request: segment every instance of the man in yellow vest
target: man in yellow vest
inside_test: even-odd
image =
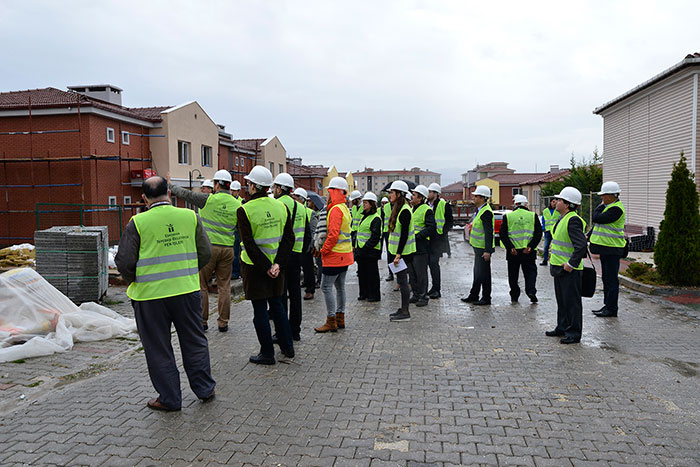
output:
[[[587,241],[584,233],[585,222],[575,213],[581,203],[581,194],[575,187],[564,187],[556,197],[557,201],[556,209],[562,215],[552,231],[552,245],[550,253],[550,272],[554,279],[555,293],[557,304],[557,324],[554,330],[545,332],[546,336],[561,336],[561,344],[572,344],[580,342],[582,330],[582,300],[581,302],[583,260],[587,252]]]
[[[551,230],[559,219],[560,215],[556,208],[557,201],[556,198],[551,198],[548,207],[546,207],[542,213],[541,220],[541,224],[544,231],[543,260],[539,265],[544,266],[548,265],[549,251],[552,237]]]
[[[491,292],[492,288],[490,259],[495,247],[494,234],[494,225],[495,221],[491,207],[487,202],[491,195],[489,188],[483,185],[478,185],[473,194],[477,211],[472,221],[469,242],[474,251],[473,283],[469,295],[460,299],[464,302],[482,306],[491,305]],[[481,291],[481,298],[478,297]]]
[[[245,298],[252,302],[254,313],[253,321],[260,346],[259,353],[248,358],[251,363],[263,365],[275,365],[275,355],[269,320],[273,320],[278,341],[282,354],[289,359],[295,356],[292,333],[283,302],[286,269],[294,244],[293,222],[286,206],[278,200],[267,196],[267,188],[273,183],[270,171],[262,166],[255,166],[246,177],[250,200],[241,206],[237,213],[242,245],[241,268]]]
[[[287,207],[293,223],[293,230],[295,237],[293,248],[285,273],[285,295],[283,303],[288,313],[293,339],[299,342],[301,329],[302,315],[301,278],[302,254],[305,238],[309,237],[306,207],[291,197],[294,186],[293,177],[287,173],[279,173],[273,183],[273,193],[276,199],[280,201]]]
[[[231,174],[226,170],[218,170],[213,177],[214,189],[214,194],[195,193],[169,183],[169,187],[173,195],[186,201],[199,208],[199,216],[212,244],[212,257],[209,263],[200,271],[200,289],[202,293],[202,318],[204,329],[208,329],[209,306],[208,293],[209,280],[215,272],[218,292],[218,313],[217,324],[220,332],[227,332],[230,314],[231,298],[231,282],[234,253],[235,234],[237,221],[236,212],[241,203],[231,195],[230,188],[232,180]]]
[[[428,186],[429,191],[428,202],[434,211],[436,227],[436,232],[430,238],[429,266],[432,284],[428,294],[430,299],[436,299],[441,297],[441,273],[439,261],[443,253],[449,252],[449,242],[448,233],[452,230],[453,224],[453,219],[451,205],[444,200],[440,198],[441,192],[440,184],[432,183]]]
[[[501,241],[506,252],[506,257],[508,268],[508,278],[510,289],[511,303],[517,303],[521,292],[518,282],[520,269],[522,268],[525,285],[525,292],[532,303],[537,303],[536,288],[537,268],[536,264],[537,248],[542,236],[541,224],[535,213],[528,210],[528,201],[526,196],[519,194],[514,197],[514,210],[504,216],[499,233]]]
[[[618,278],[620,263],[620,259],[626,255],[626,241],[624,229],[625,223],[625,209],[619,198],[621,190],[618,184],[613,181],[604,182],[599,193],[602,197],[602,202],[595,210],[592,216],[593,228],[589,235],[591,253],[600,255],[604,293],[604,306],[598,310],[592,311],[597,317],[617,317],[618,309],[619,282]]]
[[[201,222],[192,210],[173,207],[166,180],[157,175],[144,181],[142,197],[150,209],[131,218],[122,235],[115,262],[123,279],[129,283],[127,294],[132,301],[139,334],[143,347],[152,384],[158,393],[158,397],[149,401],[147,406],[153,410],[180,411],[182,403],[179,374],[171,345],[171,328],[173,323],[180,343],[183,365],[193,392],[205,403],[215,397],[215,382],[211,375],[208,343],[201,322],[201,302],[198,271],[208,263],[211,255],[211,246]]]

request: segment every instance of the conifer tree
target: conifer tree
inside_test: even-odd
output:
[[[664,280],[673,285],[700,285],[700,218],[698,193],[695,181],[687,167],[685,155],[681,152],[681,157],[678,163],[674,164],[667,190],[664,218],[660,225],[658,237],[654,252],[654,259],[659,273]]]

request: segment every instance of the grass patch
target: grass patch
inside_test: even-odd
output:
[[[661,276],[657,270],[650,263],[634,262],[629,264],[626,270],[622,272],[623,275],[642,283],[650,285],[655,285],[659,286],[663,285],[667,285],[667,283]]]
[[[32,387],[36,387],[41,384],[42,381],[36,381],[36,382],[24,385],[22,386],[30,388]]]
[[[23,359],[19,359],[14,361],[9,362],[9,363],[20,364],[26,363],[27,362]]]
[[[107,298],[103,301],[104,306],[105,305],[116,305],[124,303],[124,301],[122,300],[115,300]]]

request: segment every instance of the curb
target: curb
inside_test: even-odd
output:
[[[679,294],[680,290],[676,288],[664,286],[654,286],[636,281],[626,276],[618,275],[618,277],[620,284],[630,289],[650,295],[661,296],[670,296]]]

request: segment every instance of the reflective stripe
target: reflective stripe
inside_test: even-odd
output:
[[[510,238],[511,242],[526,241],[532,239],[532,235],[512,236],[511,236],[509,232],[509,240]]]
[[[294,234],[295,233],[303,233],[305,231],[305,227],[297,227],[293,229]]]
[[[214,233],[227,236],[235,236],[235,232],[233,231],[224,231],[218,230],[211,228],[202,226],[205,231]]]
[[[553,254],[557,254],[564,257],[569,258],[571,257],[571,252],[567,251],[560,250],[553,247],[551,248],[550,249],[550,255]]]
[[[161,256],[156,257],[139,259],[136,264],[137,269],[139,267],[149,266],[168,263],[173,262],[189,260],[197,260],[197,253],[181,253],[177,254]]]
[[[623,239],[625,238],[624,234],[616,234],[604,232],[599,230],[595,230],[595,235],[603,237],[616,238]]]
[[[336,243],[336,244],[347,243],[351,242],[351,238],[341,238],[339,237]]]
[[[237,225],[233,224],[229,224],[218,222],[208,219],[200,215],[200,219],[204,222],[211,225],[221,227],[228,229],[235,229]]]
[[[135,281],[137,283],[158,281],[161,280],[198,274],[198,268],[194,267],[196,268],[191,268],[175,270],[158,273],[139,275],[136,276]]]
[[[551,244],[561,246],[572,248],[573,248],[573,244],[569,242],[559,241],[561,240],[552,239]]]
[[[278,237],[262,238],[254,239],[254,242],[258,245],[262,244],[266,244],[277,243],[281,241],[282,237],[283,236],[276,236]]]

